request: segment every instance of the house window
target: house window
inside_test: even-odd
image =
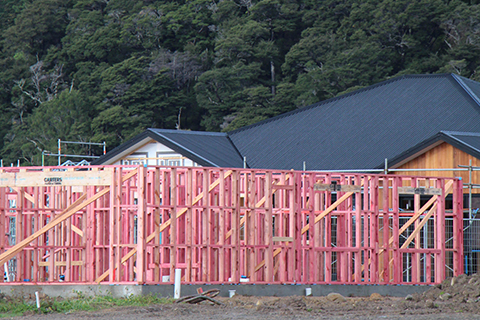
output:
[[[124,165],[143,165],[147,163],[147,159],[148,155],[147,153],[133,153],[126,158],[122,160],[121,159],[121,164]]]
[[[184,166],[185,164],[185,158],[180,155],[176,153],[171,152],[167,152],[163,151],[165,152],[157,152],[157,165],[162,166]]]

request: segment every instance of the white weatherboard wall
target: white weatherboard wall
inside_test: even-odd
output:
[[[200,166],[200,165],[158,142],[154,141],[144,145],[113,163],[114,165],[143,164],[152,165],[175,166]]]

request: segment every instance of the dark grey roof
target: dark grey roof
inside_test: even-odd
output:
[[[452,75],[462,87],[470,96],[473,100],[475,100],[477,104],[480,104],[480,99],[479,101],[480,95],[480,83],[460,76],[454,75]]]
[[[206,161],[217,167],[243,167],[243,159],[235,147],[226,133],[189,131],[177,130],[155,129],[148,129],[179,147],[177,149],[175,146],[166,144],[167,146],[193,160],[198,159],[197,163],[204,165],[202,161],[198,158],[202,158]]]
[[[445,140],[451,144],[473,156],[480,159],[480,133],[464,132],[451,132],[445,131],[447,132],[441,132],[453,140],[449,141]]]
[[[148,137],[163,144],[169,148],[203,166],[218,167],[243,167],[243,159],[238,152],[230,140],[226,133],[175,130],[161,129],[147,129],[146,131],[121,145],[110,151],[104,156],[96,160],[91,164],[102,164],[113,158],[129,147],[133,146]]]
[[[389,159],[390,167],[405,160],[440,140],[447,142],[480,159],[480,83],[452,74],[435,75],[411,75],[399,77],[263,121],[228,133],[218,133],[157,129],[149,129],[111,151],[92,164],[102,164],[132,149],[147,138],[153,139],[203,166],[232,167],[242,167],[244,155],[250,168],[290,169],[301,169],[304,160],[308,170],[362,169],[383,168],[385,158]]]
[[[479,104],[480,84],[462,77],[450,74],[438,75],[411,75],[399,77],[263,121],[228,133],[229,137],[242,155],[247,157],[248,167],[286,169],[301,169],[304,160],[308,169],[366,169],[383,167],[385,158],[395,159],[421,142],[436,135],[441,131],[480,132],[480,108]]]

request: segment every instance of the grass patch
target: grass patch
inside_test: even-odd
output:
[[[170,298],[159,297],[155,295],[136,296],[132,295],[126,298],[115,298],[109,295],[88,297],[77,291],[77,297],[69,299],[57,298],[48,298],[41,299],[41,305],[40,312],[45,313],[65,313],[79,311],[91,311],[119,306],[144,306],[158,304],[166,304],[173,303],[174,299]],[[26,300],[19,298],[9,298],[4,296],[0,298],[0,318],[5,317],[20,316],[26,314],[32,314],[37,312],[36,304],[34,299]]]

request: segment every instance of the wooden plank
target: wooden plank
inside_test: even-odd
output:
[[[274,234],[273,225],[272,202],[272,172],[267,172],[265,176],[265,180],[264,191],[266,199],[265,204],[265,214],[264,218],[265,222],[264,229],[264,243],[267,247],[265,248],[264,255],[265,262],[264,281],[270,282],[274,281],[274,270],[273,247],[273,232]]]
[[[323,223],[319,223],[325,226],[324,238],[322,242],[324,246],[331,246],[332,232],[332,221],[331,216],[327,215]],[[332,279],[332,251],[328,251],[324,253],[325,260],[324,258],[324,274],[325,280],[330,282]],[[322,203],[322,208],[327,206],[327,204],[331,204],[332,200],[332,194],[329,192],[324,193],[324,199]],[[331,174],[325,175],[324,181],[327,183],[331,181]]]
[[[293,242],[294,240],[294,238],[292,237],[282,237],[278,236],[276,237],[272,237],[272,241],[287,242]]]
[[[381,251],[380,249],[379,255],[383,253],[381,263],[383,263],[382,268],[380,279],[385,283],[390,283],[389,256],[391,252],[390,247],[390,241],[386,242],[388,241],[390,232],[389,231],[389,188],[390,182],[388,176],[384,176],[382,183],[382,202],[383,210],[382,214],[383,234],[382,243],[383,247]],[[391,242],[393,245],[393,238],[391,238]]]
[[[170,248],[170,274],[171,278],[175,273],[177,261],[178,228],[177,227],[179,215],[176,218],[174,212],[177,212],[177,207],[178,199],[177,195],[178,193],[176,168],[172,168],[170,172],[170,202],[169,204],[172,208],[172,214],[170,220],[171,220],[170,237],[169,250]],[[203,189],[206,190],[206,188]]]
[[[25,192],[24,193],[24,197],[32,203],[36,204],[35,203],[35,200],[33,196]],[[22,190],[18,187],[14,187],[6,186],[6,188],[10,188],[15,191],[19,194],[21,191]]]
[[[138,253],[136,263],[137,270],[136,275],[136,279],[138,284],[143,284],[145,281],[145,267],[146,263],[145,250],[146,246],[145,235],[147,231],[146,228],[146,194],[145,190],[146,184],[147,172],[146,168],[142,166],[138,168],[137,180],[138,188],[138,196],[137,219],[137,249],[136,247]],[[119,250],[119,256],[116,265],[118,265],[122,253]],[[156,234],[155,230],[152,234],[153,236],[152,241]],[[121,192],[121,189],[118,190]]]
[[[85,266],[82,270],[82,277],[85,281],[89,282],[93,282],[95,278],[95,265],[100,262],[95,260],[96,251],[94,247],[95,231],[95,226],[94,228],[95,220],[95,207],[96,203],[94,202],[91,206],[87,207],[85,218],[86,219],[82,219],[82,226],[85,231],[85,237],[82,237],[82,243],[85,247],[85,249],[82,253],[83,261],[85,262]],[[87,197],[91,197],[95,191],[95,187],[84,187],[84,193],[87,194]]]
[[[34,242],[35,250],[34,248],[33,255],[33,271],[32,282],[37,282],[40,274],[41,272],[39,269],[38,265],[39,257],[39,253],[42,250],[38,248],[40,242],[38,237]],[[42,203],[38,201],[39,199],[39,194],[40,188],[33,188],[33,198],[32,207],[35,207],[40,208],[42,204]],[[39,211],[37,210],[36,210],[33,215],[33,219],[34,225],[33,230],[38,230],[40,227]]]
[[[399,250],[397,250],[399,247],[399,226],[400,222],[399,217],[399,202],[398,187],[402,184],[401,177],[397,176],[392,179],[392,216],[392,235],[394,239],[392,257],[397,263],[391,265],[392,269],[392,276],[394,283],[399,283],[402,281],[402,277],[403,265],[398,261],[402,261],[402,256]]]
[[[109,251],[108,260],[108,265],[112,271],[115,264],[115,257],[118,257],[119,251],[118,243],[116,238],[117,230],[117,225],[119,219],[118,214],[119,206],[117,194],[118,191],[116,177],[122,169],[120,168],[115,168],[114,172],[110,177],[111,180],[110,187],[109,201],[110,205],[108,217],[109,232],[108,235],[109,242],[108,253]],[[113,283],[118,280],[118,274],[116,280],[115,277],[116,276],[110,277],[109,282]]]
[[[412,254],[412,282],[416,283],[420,282],[421,266],[421,261],[420,254],[416,252]],[[420,208],[421,199],[420,195],[416,194],[418,195],[414,195],[414,211],[418,211]],[[416,238],[415,239],[415,249],[420,249],[421,245],[420,240],[421,242],[420,234],[418,233]],[[412,179],[412,187],[418,187],[419,183],[419,179]],[[415,228],[418,228],[419,223],[418,219],[415,223]]]
[[[456,181],[454,185],[453,196],[453,207],[454,221],[453,230],[454,256],[454,276],[459,276],[457,275],[463,274],[464,270],[463,247],[464,249],[463,225],[463,181]]]
[[[225,222],[226,218],[225,211],[225,199],[226,195],[225,184],[224,171],[220,170],[219,174],[220,174],[219,178],[221,182],[219,190],[219,207],[220,207],[218,215],[218,234],[219,242],[220,246],[218,254],[218,263],[217,261],[218,269],[218,281],[223,282],[225,281],[225,275],[226,265],[225,256],[226,258],[225,249]]]
[[[230,270],[231,278],[233,283],[238,283],[240,278],[240,259],[241,255],[240,246],[240,226],[240,201],[240,185],[239,178],[240,174],[237,170],[232,176],[232,207],[231,224],[231,228],[229,232],[234,234],[230,241],[231,243],[231,262],[231,272]]]
[[[273,184],[272,187],[274,189],[290,190],[294,190],[294,186],[293,185],[279,184]]]
[[[337,223],[336,228],[337,242],[336,247],[350,247],[350,240],[352,239],[350,230],[351,226],[347,221],[351,219],[349,214],[347,215],[343,215],[337,216]],[[337,276],[339,281],[344,282],[349,282],[349,278],[352,258],[348,257],[351,253],[344,250],[340,251],[342,252],[337,252]],[[343,211],[347,211],[347,205],[351,204],[351,197],[347,197],[346,199],[339,204],[338,209]],[[340,178],[341,183],[345,183],[346,176],[343,174]],[[353,193],[350,194],[353,196]]]
[[[409,194],[428,195],[441,195],[442,193],[442,189],[440,188],[425,188],[417,187],[419,188],[413,187],[398,187],[398,193],[401,194]]]
[[[60,266],[66,266],[67,264],[67,262],[65,261],[55,261],[55,267]],[[71,265],[74,266],[83,266],[83,261],[71,261]],[[51,263],[47,261],[45,262],[39,262],[38,266],[39,265],[41,267],[48,267],[50,264]]]
[[[0,187],[13,187],[46,186],[108,186],[110,183],[110,179],[113,169],[107,168],[102,171],[39,171],[17,172],[16,173],[10,172],[2,173],[0,179]]]
[[[437,203],[435,203],[429,211],[411,234],[406,240],[402,246],[401,245],[401,249],[404,249],[408,247],[411,242],[419,233],[422,229],[425,224],[426,224],[437,208]]]
[[[52,282],[56,279],[54,279],[55,273],[55,267],[54,265],[56,257],[56,253],[60,251],[61,250],[53,250],[55,251],[51,254],[49,270],[48,275],[48,281]],[[48,193],[49,201],[50,202],[55,205],[56,203],[56,195],[55,188],[48,188],[50,189]],[[48,232],[48,239],[52,239],[52,244],[56,246],[55,239],[55,235],[58,228],[51,228]],[[52,210],[51,214],[51,218],[54,219],[56,218],[56,213]],[[52,251],[51,249],[50,252]]]
[[[358,251],[355,252],[354,267],[355,273],[354,278],[354,282],[358,283],[362,283],[362,274],[361,270],[362,264],[362,259],[361,255],[362,251],[361,249],[362,241],[362,233],[361,235],[362,227],[361,229],[362,223],[362,214],[361,210],[362,194],[358,192],[355,195],[355,203],[357,204],[355,207],[355,236],[356,234],[355,240],[355,244],[354,244]],[[355,183],[359,188],[361,179],[359,175],[355,175]],[[367,217],[365,214],[364,219],[364,225],[367,225]],[[366,239],[368,235],[364,234],[364,239]],[[365,275],[364,280],[368,277]],[[366,257],[366,251],[365,254]]]
[[[246,194],[248,191],[247,197],[248,201],[247,205],[250,210],[250,213],[245,215],[247,219],[246,220],[244,230],[245,230],[244,237],[245,245],[250,246],[247,250],[246,258],[248,262],[246,267],[247,277],[249,277],[251,281],[257,281],[254,269],[255,267],[255,254],[258,250],[256,245],[257,235],[258,233],[256,229],[258,226],[257,218],[259,214],[255,211],[256,207],[255,201],[260,191],[257,189],[256,178],[256,172],[252,171],[248,176],[247,181],[247,189],[245,190]]]
[[[200,251],[201,263],[202,261],[201,268],[202,273],[201,276],[202,281],[206,282],[210,280],[211,275],[209,271],[210,263],[210,256],[208,251],[209,229],[209,198],[205,191],[208,187],[209,179],[209,171],[203,168],[201,182],[202,180],[202,195],[204,195],[202,203],[203,210],[199,211],[199,217],[201,224],[199,227],[199,231],[200,235],[198,241],[202,246],[199,251]]]
[[[435,256],[435,282],[439,283],[445,280],[446,267],[446,239],[445,224],[446,226],[445,217],[445,197],[439,197],[438,204],[437,213],[435,217],[436,243],[437,241],[436,249],[440,249],[440,253]],[[443,180],[437,180],[436,182],[437,186]],[[451,180],[452,184],[449,186],[452,187],[453,185],[453,180]]]
[[[80,236],[83,237],[84,235],[83,231],[74,225],[72,223],[71,227],[72,231],[76,233]]]
[[[333,192],[337,191],[344,192],[361,192],[362,188],[361,186],[357,185],[352,185],[332,184],[327,184],[315,183],[314,188],[315,191],[328,191]]]

